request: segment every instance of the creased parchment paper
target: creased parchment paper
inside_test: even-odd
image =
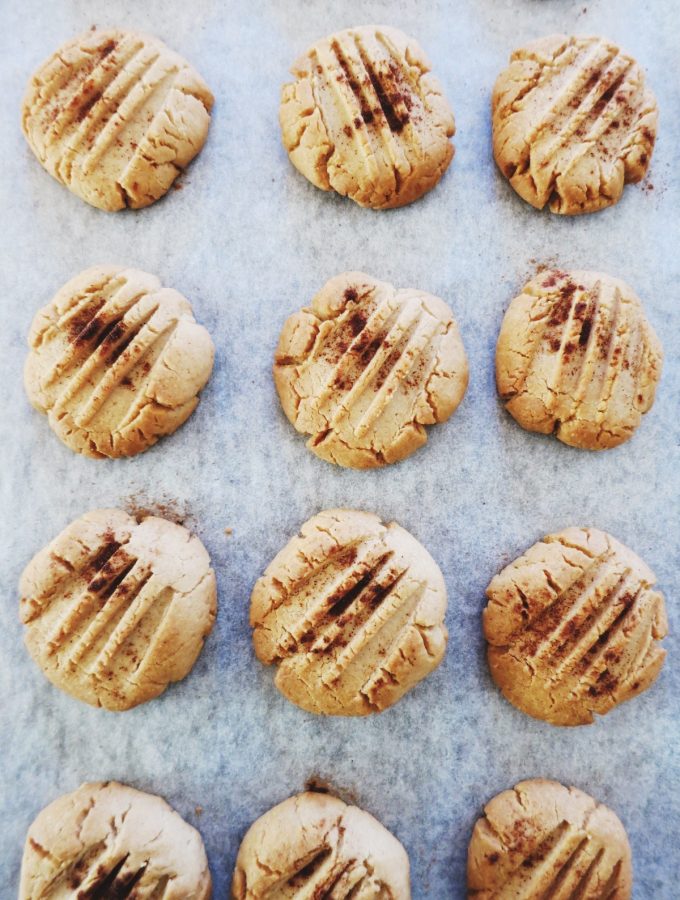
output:
[[[414,898],[462,898],[470,827],[488,798],[523,778],[540,775],[578,785],[615,809],[628,829],[634,853],[636,899],[677,898],[680,879],[680,655],[677,614],[680,480],[680,342],[679,15],[676,0],[461,0],[454,2],[271,2],[25,0],[2,4],[1,49],[2,271],[2,618],[0,624],[0,808],[1,824],[0,895],[15,897],[24,833],[40,807],[85,780],[114,778],[164,796],[205,838],[218,898],[225,898],[239,841],[252,819],[314,778],[328,781],[392,829],[410,853]],[[449,648],[443,667],[389,711],[365,720],[322,719],[302,712],[282,698],[252,652],[247,616],[251,586],[274,554],[310,515],[331,506],[356,506],[398,521],[424,543],[443,569],[449,593]],[[23,649],[16,584],[25,562],[69,521],[93,506],[160,504],[175,508],[206,544],[218,573],[218,622],[191,676],[155,701],[121,715],[88,708],[50,686]],[[431,430],[427,446],[401,465],[374,472],[343,471],[315,459],[280,411],[269,370],[280,327],[332,274],[361,268],[399,286],[420,288],[445,298],[457,317],[470,360],[471,388],[452,421]],[[611,532],[646,559],[667,595],[671,632],[667,664],[655,688],[591,726],[566,731],[529,719],[504,701],[488,677],[480,625],[485,587],[496,571],[544,534],[572,524],[591,524]],[[196,413],[178,433],[132,461],[90,461],[65,449],[24,397],[21,376],[30,319],[71,275],[101,261],[138,266],[185,294],[217,343],[216,370]],[[19,105],[29,73],[66,38],[92,26],[120,26],[153,32],[196,65],[217,97],[209,140],[177,190],[146,211],[106,214],[85,205],[40,169],[19,132]],[[456,158],[440,186],[418,203],[390,213],[373,213],[311,187],[290,165],[281,146],[277,118],[279,90],[290,65],[311,41],[338,28],[378,21],[401,27],[421,41],[456,113]],[[488,103],[493,82],[515,45],[559,30],[610,36],[643,64],[660,105],[660,133],[648,180],[607,211],[574,220],[536,212],[518,198],[492,165]],[[492,356],[501,318],[511,298],[540,263],[600,270],[622,277],[638,291],[667,352],[656,404],[631,442],[602,454],[583,453],[520,430],[495,397]]]

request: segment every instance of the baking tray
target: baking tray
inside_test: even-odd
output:
[[[542,775],[578,785],[618,811],[634,847],[635,898],[676,898],[680,881],[680,659],[675,595],[680,547],[680,366],[678,362],[680,235],[678,10],[676,0],[459,0],[455,2],[265,2],[80,0],[52,2],[2,0],[0,149],[2,161],[2,498],[0,664],[1,896],[15,897],[25,831],[40,807],[87,779],[118,779],[163,796],[204,835],[218,899],[226,896],[239,841],[251,820],[313,779],[330,784],[374,814],[403,841],[410,855],[414,898],[462,898],[469,832],[486,799],[523,778]],[[423,542],[443,569],[449,593],[449,650],[441,668],[385,714],[361,720],[316,718],[289,704],[273,687],[273,673],[254,659],[247,620],[251,586],[271,558],[309,515],[331,506],[355,506],[397,520]],[[53,688],[27,658],[17,617],[16,580],[29,557],[72,519],[93,506],[164,504],[184,518],[208,547],[220,582],[217,624],[191,676],[154,701],[122,715],[91,709]],[[344,471],[315,459],[281,413],[269,371],[284,318],[311,298],[328,277],[350,268],[443,296],[455,310],[469,357],[472,380],[465,400],[449,424],[432,428],[427,446],[403,463],[375,472]],[[485,587],[493,574],[543,534],[573,524],[591,524],[612,532],[649,562],[667,595],[671,628],[666,668],[654,688],[591,726],[566,731],[530,719],[505,702],[488,677],[480,626]],[[178,433],[132,461],[90,461],[64,448],[25,398],[20,377],[32,315],[71,275],[101,260],[147,269],[186,295],[217,343],[216,370],[196,413]],[[55,182],[37,164],[19,131],[19,107],[30,72],[65,39],[94,25],[121,25],[155,34],[196,64],[218,98],[207,145],[174,192],[146,211],[109,214],[90,208]],[[392,24],[414,35],[425,47],[457,116],[456,158],[441,184],[423,200],[398,211],[373,213],[311,187],[290,165],[279,142],[278,95],[289,65],[313,40],[339,28],[373,21]],[[489,97],[494,80],[515,45],[559,30],[611,36],[635,55],[646,69],[660,106],[659,138],[648,178],[611,209],[574,220],[539,213],[520,201],[494,167],[490,148]],[[638,291],[666,348],[666,363],[655,406],[629,444],[603,454],[580,452],[520,429],[503,410],[494,390],[493,351],[503,311],[525,280],[542,262],[601,270],[623,278]]]

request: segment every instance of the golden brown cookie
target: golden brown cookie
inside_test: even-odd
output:
[[[438,666],[444,656],[448,635],[444,622],[447,600],[442,572],[423,546],[395,522],[385,526],[376,515],[352,510],[325,510],[307,521],[296,536],[279,552],[256,584],[252,594],[250,618],[256,655],[265,664],[277,664],[275,683],[284,696],[307,711],[333,715],[364,715],[385,710]]]
[[[558,439],[572,446],[594,450],[612,448],[628,440],[640,424],[641,416],[651,408],[661,373],[663,354],[660,342],[648,321],[641,303],[630,287],[618,279],[594,272],[546,270],[527,283],[519,296],[513,299],[504,317],[496,349],[496,374],[498,391],[511,415],[527,430],[548,434],[554,432]]]
[[[60,797],[40,812],[28,831],[22,864],[19,900],[56,900],[60,898],[91,900],[98,898],[162,898],[166,900],[209,900],[212,894],[210,873],[202,840],[198,832],[186,822],[161,798],[116,782],[86,783],[72,793]]]
[[[25,641],[30,654],[53,684],[84,702],[112,710],[125,710],[158,696],[171,683],[182,679],[190,672],[214,623],[216,611],[216,585],[208,554],[200,540],[181,526],[151,515],[140,522],[119,509],[93,510],[73,522],[31,560],[20,580],[20,618],[27,627]]]
[[[578,789],[543,779],[532,779],[520,783],[496,796],[485,806],[484,815],[475,824],[468,852],[468,897],[478,900],[577,900],[630,900],[632,889],[631,852],[624,826],[614,812]]]
[[[95,207],[110,211],[148,206],[166,193],[178,175],[202,149],[207,136],[213,97],[205,82],[185,60],[152,36],[114,29],[86,32],[65,43],[40,67],[30,80],[23,102],[22,127],[28,143],[43,167],[76,195]]]
[[[491,675],[505,696],[515,706],[530,715],[556,725],[578,725],[592,722],[595,714],[601,715],[647,689],[657,678],[667,653],[658,645],[668,632],[663,594],[653,590],[657,578],[641,559],[611,536],[594,528],[569,528],[543,538],[493,578],[487,590],[488,603],[483,618]]]
[[[409,859],[401,843],[371,815],[328,794],[306,792],[290,798],[271,809],[254,822],[245,836],[238,854],[232,886],[232,899],[241,900],[310,900],[318,897],[350,900],[410,900]]]
[[[570,215],[591,212],[617,203],[627,182],[639,182],[647,172],[656,136],[658,112],[654,95],[645,85],[645,75],[637,63],[611,42],[598,37],[573,37],[557,34],[533,42],[511,54],[509,67],[500,74],[494,86],[492,106],[494,156],[498,165],[517,193],[532,205],[541,209],[547,204],[552,212]]]
[[[320,458],[342,466],[370,468],[402,460],[427,442],[426,426],[449,419],[463,398],[468,384],[468,365],[460,334],[450,309],[440,298],[412,289],[398,289],[361,272],[348,272],[331,279],[304,309],[292,315],[283,327],[275,357],[274,378],[284,412],[298,431],[310,435],[307,446]]]
[[[315,43],[290,69],[296,80],[283,86],[280,113],[283,142],[295,167],[316,186],[351,198],[361,206],[382,209],[401,206],[416,200],[437,184],[455,154],[450,139],[455,131],[454,118],[438,80],[430,74],[430,65],[418,43],[395,28],[372,25],[341,31]]]
[[[176,291],[162,287],[157,277],[137,270],[114,266],[96,266],[71,279],[34,318],[29,337],[30,352],[24,370],[25,389],[33,406],[47,415],[50,426],[65,444],[78,453],[97,458],[136,455],[181,426],[199,404],[198,394],[211,376],[215,348],[207,331],[195,321],[190,303]]]

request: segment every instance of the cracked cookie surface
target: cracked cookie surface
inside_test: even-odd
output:
[[[544,779],[531,779],[497,795],[485,806],[484,814],[475,824],[468,852],[468,897],[477,900],[543,900],[630,900],[632,889],[631,852],[624,826],[614,812],[579,789]]]
[[[148,206],[166,193],[178,175],[202,149],[208,133],[213,97],[205,82],[185,60],[152,36],[118,30],[108,30],[83,33],[64,44],[33,74],[25,94],[22,111],[22,129],[31,148],[45,170],[89,204],[107,211]]]
[[[555,436],[567,445],[594,450],[613,448],[629,439],[639,425],[642,417],[653,405],[656,388],[661,375],[663,352],[659,339],[647,319],[642,304],[630,287],[620,280],[597,272],[545,270],[526,284],[521,294],[512,300],[503,320],[496,349],[496,379],[499,393],[512,417],[525,429]]]
[[[455,131],[453,114],[419,44],[394,27],[366,26],[341,31],[315,43],[290,69],[297,81],[283,86],[280,113],[283,142],[294,166],[315,186],[347,196],[361,206],[382,209],[406,205],[436,186],[455,155],[450,139]]]
[[[598,37],[573,37],[552,34],[512,53],[508,68],[499,75],[494,87],[492,102],[493,144],[495,162],[518,194],[537,209],[547,205],[552,212],[571,215],[595,211],[619,202],[625,183],[639,182],[647,173],[656,137],[658,112],[655,97],[645,85],[645,75],[637,63],[611,42]]]
[[[277,665],[275,685],[292,702],[310,712],[333,715],[365,715],[387,709],[441,663],[448,637],[444,622],[447,600],[442,572],[424,547],[395,522],[385,526],[375,514],[342,509],[321,512],[306,522],[298,534],[280,551],[255,585],[251,599],[250,619],[256,656],[264,663]]]
[[[440,298],[412,289],[397,289],[362,272],[348,272],[331,279],[314,298],[311,305],[292,315],[284,325],[275,356],[274,380],[285,414],[299,432],[310,435],[307,445],[318,457],[339,465],[356,468],[371,468],[403,460],[427,441],[426,426],[446,421],[460,404],[468,385],[468,365],[460,333],[449,307]]]
[[[215,350],[209,334],[193,317],[191,305],[179,292],[163,287],[157,277],[141,271],[114,266],[96,266],[71,279],[42,310],[35,315],[29,336],[30,352],[25,364],[24,381],[29,400],[35,408],[47,415],[50,426],[64,443],[78,453],[97,458],[133,456],[179,428],[197,407],[200,393],[211,375]]]
[[[591,723],[596,715],[601,715],[646,690],[656,679],[667,655],[660,645],[668,630],[663,594],[655,590],[655,575],[638,556],[611,536],[594,528],[569,528],[543,538],[493,578],[487,590],[488,603],[483,614],[484,633],[488,644],[488,661],[492,677],[510,703],[531,716],[558,725],[578,725]]]
[[[291,900],[326,897],[337,900],[410,900],[409,859],[401,843],[371,815],[328,794],[306,792],[290,798],[266,812],[249,829],[239,849],[232,887],[233,900]]]
[[[20,619],[26,625],[25,640],[29,653],[52,683],[81,701],[111,710],[125,710],[159,696],[171,682],[180,681],[190,672],[214,623],[216,612],[216,582],[207,552],[199,539],[181,526],[153,515],[138,521],[120,509],[93,510],[73,522],[31,560],[20,578]]]
[[[197,831],[187,823],[161,798],[117,782],[85,783],[74,792],[62,796],[43,809],[29,828],[22,863],[19,900],[94,900],[98,898],[136,898],[140,900],[208,900],[211,896],[211,879],[202,839]]]

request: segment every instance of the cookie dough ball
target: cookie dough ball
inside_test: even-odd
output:
[[[543,779],[531,779],[496,796],[486,805],[483,816],[475,824],[468,852],[468,897],[477,900],[532,900],[580,898],[584,900],[630,900],[632,888],[631,851],[624,827],[614,812],[578,789]]]
[[[402,206],[416,200],[438,183],[453,157],[454,118],[438,80],[430,74],[430,65],[419,45],[397,29],[373,25],[345,30],[317,42],[290,69],[296,80],[283,86],[280,113],[283,142],[295,167],[315,186],[349,197],[361,206],[382,209]]]
[[[202,149],[207,136],[213,97],[205,82],[185,60],[152,36],[117,30],[86,32],[63,45],[38,69],[29,82],[22,107],[22,128],[28,143],[45,170],[90,205],[109,211],[148,206],[166,193],[178,175]]]
[[[521,294],[512,301],[504,317],[496,349],[496,375],[498,391],[511,415],[525,429],[546,434],[554,433],[559,440],[571,446],[593,450],[612,448],[628,440],[639,425],[642,417],[653,405],[656,387],[661,375],[663,352],[660,342],[648,321],[641,303],[630,287],[616,278],[594,272],[546,270],[527,283]]]
[[[617,203],[627,182],[639,182],[647,172],[656,136],[658,112],[655,97],[645,85],[645,75],[637,63],[611,42],[597,37],[576,37],[553,35],[531,43],[511,54],[510,64],[495,82],[492,102],[493,146],[496,162],[517,193],[537,209],[548,205],[552,212],[570,215],[592,212]]]
[[[666,655],[659,643],[667,634],[667,622],[663,595],[653,589],[657,578],[641,559],[611,536],[593,528],[569,528],[544,538],[495,576],[487,590],[488,603],[483,615],[484,632],[488,643],[488,660],[492,677],[510,703],[530,715],[556,725],[576,725],[592,723],[595,714],[601,715],[650,687],[660,672]]]
[[[362,272],[348,272],[331,279],[305,308],[291,316],[284,325],[275,357],[274,379],[285,414],[299,432],[310,435],[307,446],[321,459],[352,468],[370,468],[396,462],[410,455],[428,440],[425,426],[448,420],[461,401],[468,385],[468,365],[460,334],[450,309],[440,298],[412,289],[397,289]]]
[[[170,683],[183,679],[191,670],[214,623],[216,611],[216,582],[208,555],[201,541],[181,526],[151,515],[140,522],[119,509],[93,510],[73,522],[31,560],[20,578],[20,619],[26,626],[25,641],[30,654],[51,682],[79,700],[111,710],[126,710],[160,695]]]
[[[165,900],[208,900],[211,896],[211,879],[203,843],[198,832],[188,824],[161,798],[115,782],[84,784],[75,791],[59,798],[42,810],[28,831],[22,865],[19,900],[56,900],[60,898],[161,898]]]
[[[395,522],[385,526],[375,514],[339,509],[321,512],[305,523],[300,531],[272,561],[252,592],[250,618],[256,655],[264,663],[277,665],[275,684],[290,701],[311,712],[334,715],[364,715],[385,710],[438,666],[445,652],[448,635],[444,622],[447,600],[443,577],[436,563],[422,545]]]
[[[208,332],[195,321],[190,303],[175,290],[163,288],[157,277],[141,271],[114,266],[96,266],[71,279],[34,318],[29,336],[29,352],[24,371],[25,388],[32,406],[47,415],[49,424],[61,440],[74,451],[95,458],[133,456],[153,445],[160,437],[172,433],[185,422],[199,403],[198,395],[211,375],[215,348]]]
[[[290,798],[267,812],[256,821],[245,835],[238,854],[232,887],[233,900],[276,900],[281,897],[293,900],[316,897],[351,898],[358,900],[410,900],[409,859],[401,843],[379,822],[369,814],[330,795],[307,792]]]

